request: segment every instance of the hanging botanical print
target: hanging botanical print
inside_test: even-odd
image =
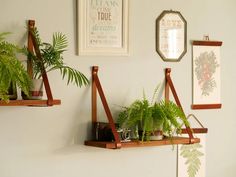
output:
[[[205,149],[205,143],[206,135],[204,134],[195,134],[197,137],[201,139],[201,142],[196,144],[184,145],[178,145],[178,170],[177,177],[204,177],[206,176],[205,171],[206,156]]]
[[[178,166],[177,173],[177,177],[204,177],[206,176],[205,172],[206,158],[206,134],[209,130],[202,125],[202,124],[195,115],[191,114],[190,113],[187,117],[188,121],[191,118],[196,121],[190,121],[192,127],[196,127],[201,126],[200,128],[193,128],[191,129],[194,136],[194,138],[198,138],[200,139],[200,143],[178,145],[177,154],[177,168]],[[189,137],[187,130],[183,128],[182,131],[182,137]]]
[[[220,87],[221,89],[220,82],[220,47],[222,44],[222,42],[214,41],[193,41],[193,97],[193,103],[192,108],[195,109],[219,108],[221,107],[220,94]]]

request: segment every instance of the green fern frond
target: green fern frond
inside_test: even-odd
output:
[[[160,89],[160,85],[162,84],[158,84],[154,90],[153,97],[152,95],[151,105],[153,105],[157,100],[157,94],[158,96]]]
[[[202,145],[197,143],[196,144],[186,145],[182,145],[180,149],[180,154],[186,161],[185,160],[185,165],[187,165],[187,169],[188,175],[190,177],[195,177],[200,168],[201,164],[200,157],[204,155],[199,149],[203,148],[202,147]]]
[[[5,36],[10,33],[0,33],[0,79],[1,77],[0,84],[0,99],[4,100],[8,100],[8,95],[7,95],[9,87],[10,87],[11,83],[12,83],[16,84],[27,96],[31,85],[31,80],[24,67],[21,62],[17,59],[17,55],[18,53],[22,53],[23,50],[17,46],[13,44],[9,43],[5,41]]]
[[[8,32],[3,32],[1,33],[0,34],[0,41],[1,43],[4,39],[5,41],[6,36],[12,33]]]
[[[177,105],[174,102],[170,101],[161,100],[158,104],[158,105],[161,109],[163,111],[162,115],[164,120],[163,126],[163,130],[168,136],[172,137],[175,132],[172,130],[176,129],[177,133],[181,131],[181,126],[182,128],[181,122],[185,122],[183,123],[188,126],[189,124],[181,108]],[[180,120],[182,121],[177,121]]]

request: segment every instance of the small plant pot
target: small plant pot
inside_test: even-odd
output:
[[[145,132],[144,138],[143,135],[143,131],[141,130],[137,131],[139,132],[139,140],[150,141],[162,140],[163,138],[163,132],[162,130],[158,130],[150,132]],[[143,140],[142,138],[143,136]]]
[[[32,87],[29,92],[29,96],[26,96],[23,92],[22,94],[22,98],[26,100],[32,99],[33,100],[41,100],[43,96],[43,80],[41,79],[33,79],[32,82]]]
[[[162,130],[158,130],[156,131],[155,131],[151,134],[150,139],[151,140],[162,140],[163,138],[163,134]]]

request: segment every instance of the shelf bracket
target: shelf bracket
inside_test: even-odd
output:
[[[109,107],[104,93],[98,76],[98,66],[93,66],[92,69],[92,120],[93,126],[97,121],[97,90],[98,92],[100,97],[109,123],[111,129],[115,140],[115,143],[116,149],[121,148],[121,143],[119,135],[116,129],[114,121]],[[94,126],[93,127],[94,129]]]
[[[42,56],[40,52],[40,50],[36,39],[34,35],[33,31],[35,27],[35,21],[33,20],[29,20],[28,23],[28,51],[32,53],[35,52],[36,55],[38,59],[42,61]],[[45,70],[45,68],[43,64],[42,63],[41,70],[42,76],[44,85],[45,87],[47,98],[47,104],[48,106],[52,106],[53,104],[53,98],[51,90],[48,79],[47,74]],[[33,78],[33,72],[32,63],[32,59],[29,57],[28,56],[27,63],[27,70],[31,78]]]
[[[170,89],[172,93],[175,100],[176,104],[180,107],[184,114],[185,116],[185,114],[180,101],[179,99],[173,83],[170,75],[171,71],[171,68],[166,68],[165,71],[165,99],[167,101],[169,101],[169,91]],[[187,134],[189,135],[189,144],[191,144],[195,143],[192,130],[191,129],[189,126],[185,125]]]

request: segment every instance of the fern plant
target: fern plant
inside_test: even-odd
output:
[[[42,75],[41,70],[42,66],[44,66],[46,72],[50,72],[55,70],[59,70],[61,74],[63,80],[66,76],[67,78],[67,84],[72,83],[76,84],[76,86],[80,86],[87,85],[89,82],[85,75],[76,69],[72,68],[71,67],[66,65],[63,61],[63,52],[66,51],[67,45],[68,47],[68,42],[66,36],[63,34],[58,32],[53,34],[52,41],[52,43],[50,43],[42,42],[38,31],[35,27],[32,32],[36,39],[42,58],[42,60],[39,60],[35,54],[30,52],[26,52],[32,60],[33,66],[34,78],[41,78]]]
[[[200,157],[204,155],[199,149],[202,148],[202,145],[197,143],[196,144],[184,145],[181,146],[180,151],[180,155],[184,158],[186,159],[185,164],[186,166],[187,164],[187,168],[188,176],[191,177],[195,177],[200,168],[201,164]]]
[[[153,119],[152,118],[152,108],[149,103],[148,100],[144,99],[142,100],[137,100],[132,103],[129,107],[124,107],[124,109],[119,115],[118,119],[118,123],[121,128],[125,128],[132,129],[135,127],[139,127],[142,131],[142,139],[143,141],[145,137],[148,138],[148,136],[147,132],[149,132],[153,130],[152,123]]]
[[[162,120],[163,118],[163,133],[169,136],[169,137],[173,137],[174,133],[178,133],[177,134],[181,133],[181,131],[182,123],[183,123],[188,126],[189,126],[189,122],[187,120],[185,115],[180,107],[172,101],[166,101],[162,100],[158,103],[156,103],[156,106],[159,107],[160,112],[159,116]]]
[[[162,130],[163,134],[168,135],[166,136],[172,137],[176,132],[180,134],[182,122],[183,123],[188,126],[189,124],[181,108],[172,101],[165,101],[163,100],[159,102],[154,101],[158,91],[158,89],[155,89],[153,96],[152,102],[151,103],[147,100],[145,96],[143,96],[143,99],[134,101],[129,107],[124,107],[120,113],[117,122],[121,128],[127,128],[132,129],[138,126],[142,133],[142,140],[149,140],[152,133],[159,130]]]
[[[29,90],[31,86],[31,80],[29,76],[21,62],[18,60],[17,55],[18,54],[23,52],[24,51],[17,46],[13,44],[6,41],[5,38],[9,33],[0,33],[0,99],[3,100],[8,101],[9,99],[8,91],[11,85],[15,85],[18,87],[27,95],[29,94]]]

